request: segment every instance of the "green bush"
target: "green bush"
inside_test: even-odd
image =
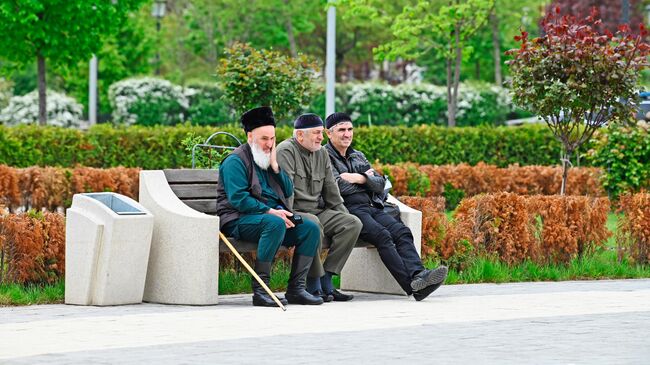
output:
[[[199,140],[204,140],[218,130],[232,133],[243,142],[246,138],[240,126],[233,124],[223,125],[218,128],[183,124],[172,127],[155,126],[151,127],[136,126],[118,127],[100,124],[92,127],[86,132],[62,128],[30,126],[0,127],[0,163],[16,167],[26,167],[35,165],[69,167],[77,164],[94,167],[109,167],[120,166],[150,169],[187,167],[191,166],[191,158],[181,142],[191,134]],[[517,127],[481,127],[449,128],[423,125],[414,127],[360,127],[355,130],[355,148],[362,150],[370,160],[390,164],[401,162],[414,162],[422,164],[456,164],[464,162],[474,165],[481,161],[502,167],[517,163],[521,165],[557,165],[560,146],[545,126],[538,125]],[[292,128],[287,126],[277,127],[277,140],[281,141],[291,136]],[[225,139],[214,141],[210,143],[232,145],[231,141]]]
[[[602,167],[605,173],[602,184],[614,198],[625,192],[637,192],[641,189],[650,189],[650,128],[646,122],[640,121],[637,126],[620,126],[614,125],[595,135],[593,149],[589,150],[588,158],[593,165]]]
[[[248,44],[236,43],[225,50],[226,57],[222,59],[217,71],[224,86],[224,91],[236,111],[240,113],[257,106],[271,106],[277,120],[281,121],[293,118],[295,113],[299,111],[303,105],[307,105],[314,97],[314,81],[317,64],[304,55],[290,57],[274,50],[257,50]]]
[[[207,83],[197,82],[187,84],[186,94],[189,99],[189,108],[187,111],[187,120],[194,125],[221,125],[230,123],[236,119],[234,112],[227,104],[224,100],[224,94],[222,89],[215,83]]]

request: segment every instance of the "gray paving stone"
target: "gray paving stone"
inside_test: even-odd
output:
[[[250,307],[250,295],[221,296],[221,305],[212,307],[169,306],[149,304],[113,307],[86,307],[55,305],[9,308],[0,308],[0,364],[151,364],[334,363],[382,364],[386,363],[569,364],[650,364],[650,280],[623,280],[582,282],[493,284],[445,286],[422,303],[406,297],[358,293],[354,301],[347,303],[330,303],[319,306],[289,306],[287,313],[271,308]]]

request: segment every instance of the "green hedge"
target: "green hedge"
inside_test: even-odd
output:
[[[106,125],[98,125],[85,132],[71,129],[32,126],[0,127],[0,163],[16,167],[41,166],[68,166],[80,165],[104,168],[118,166],[152,169],[186,167],[191,166],[191,158],[182,142],[193,137],[205,138],[217,130],[213,127],[181,125],[173,127],[144,127],[136,126],[119,128]],[[355,130],[355,147],[364,152],[369,159],[385,163],[414,162],[424,164],[454,164],[465,162],[473,165],[481,161],[501,167],[516,163],[523,165],[556,165],[560,154],[560,145],[543,125],[533,125],[520,127],[470,127],[450,129],[434,126],[398,127],[360,127]],[[243,131],[236,124],[218,128],[218,130],[234,133],[241,141],[245,139]],[[291,127],[284,126],[277,129],[278,141],[291,137]],[[213,141],[213,144],[231,144],[227,139]]]

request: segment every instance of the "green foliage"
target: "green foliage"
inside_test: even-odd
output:
[[[645,278],[650,277],[650,267],[636,265],[626,259],[619,262],[615,251],[608,250],[586,257],[573,259],[566,265],[549,264],[543,265],[533,263],[528,261],[515,265],[509,265],[491,258],[485,258],[481,257],[471,261],[461,270],[451,268],[445,284],[458,284],[492,282],[498,283],[509,282],[556,281],[593,279],[612,279]],[[430,261],[424,266],[435,267],[436,263]]]
[[[154,47],[153,31],[148,28],[153,28],[150,12],[150,7],[144,5],[140,10],[130,12],[119,21],[116,31],[105,38],[101,48],[96,54],[98,61],[98,112],[106,116],[112,111],[109,103],[108,90],[110,85],[121,80],[138,75],[148,74],[152,68],[150,61],[153,57]],[[84,58],[73,66],[58,67],[52,71],[66,80],[62,87],[77,99],[88,111],[88,76],[89,60]]]
[[[611,196],[616,197],[625,192],[637,192],[641,189],[650,189],[650,136],[648,124],[640,121],[637,125],[629,126],[623,126],[613,125],[599,133],[595,135],[593,148],[588,152],[588,157],[593,165],[602,167],[604,171],[603,185],[609,192]]]
[[[201,145],[205,145],[206,138],[202,136],[195,136],[193,132],[189,132],[186,138],[181,141],[181,143],[188,157],[188,166],[192,166],[192,155],[194,152],[194,168],[211,169],[218,169],[221,162],[233,149],[221,148],[212,148]],[[214,146],[214,143],[220,143],[219,146],[224,146],[237,147],[236,141],[232,140],[218,142],[218,138],[210,141],[210,145]]]
[[[9,100],[13,95],[13,83],[9,80],[3,79],[5,78],[0,77],[0,110],[1,110],[7,106],[9,102]]]
[[[137,125],[150,126],[161,125],[166,126],[175,125],[182,122],[185,109],[183,107],[178,100],[167,98],[156,98],[151,96],[147,96],[137,100],[129,106],[128,111],[129,114],[137,116]]]
[[[314,91],[313,81],[316,68],[316,64],[303,55],[296,57],[286,56],[277,51],[257,50],[246,44],[237,43],[226,50],[226,57],[221,62],[218,73],[222,80],[227,98],[231,101],[238,114],[257,106],[271,106],[277,119],[284,122],[312,100]]]
[[[431,53],[446,61],[446,75],[447,87],[448,125],[452,127],[456,125],[457,99],[457,91],[460,78],[460,64],[462,60],[462,54],[471,36],[486,23],[488,16],[494,5],[494,0],[457,0],[441,6],[438,2],[431,2],[424,0],[419,0],[402,8],[401,13],[394,17],[390,14],[381,14],[382,4],[371,0],[349,0],[343,2],[350,3],[362,13],[371,14],[372,18],[380,22],[390,25],[394,37],[390,42],[378,46],[374,51],[379,59],[395,59],[399,57],[410,59],[418,59],[427,56],[431,57]]]
[[[62,280],[54,284],[36,285],[4,284],[0,284],[0,306],[46,304],[63,303],[65,293],[64,282]]]
[[[186,86],[193,92],[187,94],[189,101],[189,107],[187,111],[187,120],[194,125],[222,125],[236,120],[233,110],[225,103],[223,90],[215,83],[193,82]]]
[[[90,2],[83,0],[67,0],[65,1],[5,1],[0,4],[0,35],[0,49],[4,49],[3,56],[10,60],[25,64],[32,62],[38,56],[42,56],[58,64],[75,65],[79,59],[89,59],[91,54],[98,52],[101,47],[103,36],[114,32],[126,14],[140,5],[144,0],[121,0],[115,3],[108,1]]]
[[[459,203],[465,196],[465,192],[461,189],[454,188],[451,183],[446,183],[444,186],[444,190],[442,195],[445,199],[445,208],[448,210],[455,210]]]
[[[191,163],[181,142],[191,133],[195,136],[209,136],[218,129],[184,124],[173,127],[117,127],[101,124],[92,127],[87,131],[32,126],[0,127],[0,163],[18,167],[26,167],[35,165],[71,167],[77,164],[94,167],[108,167],[121,166],[151,169],[189,167]],[[474,165],[481,161],[502,167],[517,163],[521,165],[552,165],[557,159],[561,146],[545,127],[537,125],[514,127],[468,127],[452,129],[434,126],[356,128],[354,147],[364,152],[371,161],[377,160],[383,163],[414,162],[422,164],[456,164],[464,162]],[[240,126],[232,124],[219,126],[218,130],[232,133],[242,141],[246,138]],[[276,128],[277,141],[281,141],[291,136],[293,128],[286,126]],[[233,141],[223,140],[210,141],[214,144],[233,146]]]

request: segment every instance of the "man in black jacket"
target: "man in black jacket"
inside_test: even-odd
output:
[[[326,130],[329,140],[326,147],[332,163],[332,169],[345,205],[350,213],[358,217],[363,225],[360,238],[374,245],[377,249],[381,260],[404,291],[419,301],[425,298],[439,287],[444,281],[447,275],[447,269],[444,265],[432,270],[425,269],[414,245],[412,232],[403,223],[384,212],[384,196],[385,178],[374,171],[363,153],[352,148],[353,126],[350,117],[344,113],[334,113],[326,118]]]

